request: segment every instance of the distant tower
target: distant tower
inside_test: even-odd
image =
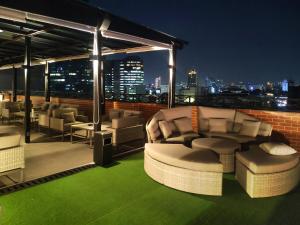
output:
[[[193,87],[197,87],[197,71],[194,69],[190,69],[192,70],[189,70],[188,74],[187,87],[189,88]]]
[[[283,80],[282,83],[282,92],[288,92],[289,83],[288,80]]]
[[[161,87],[161,76],[157,77],[155,79],[155,88],[158,89]]]

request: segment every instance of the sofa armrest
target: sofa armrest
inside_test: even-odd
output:
[[[38,122],[39,126],[48,127],[49,127],[50,117],[46,114],[39,114],[39,117]]]
[[[4,109],[2,109],[2,116],[5,118],[9,118],[10,116],[10,110],[6,108]]]
[[[57,118],[51,117],[50,120],[50,128],[54,130],[62,131],[63,133],[64,129],[64,119]]]
[[[113,134],[113,144],[116,145],[129,142],[134,140],[138,140],[146,138],[145,137],[144,129],[143,125],[135,125],[137,126],[133,126],[122,128],[115,128],[117,129],[112,128],[108,128],[105,130],[108,130],[112,132]]]
[[[75,121],[83,122],[84,123],[88,123],[89,121],[88,117],[83,115],[77,115],[75,119],[77,120]]]

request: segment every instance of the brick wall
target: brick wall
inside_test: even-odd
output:
[[[251,110],[239,110],[239,111],[255,117],[261,120],[262,121],[264,121],[273,125],[273,129],[272,138],[273,141],[277,141],[284,142],[290,145],[294,148],[300,151],[300,113],[292,112],[277,112],[273,111]]]

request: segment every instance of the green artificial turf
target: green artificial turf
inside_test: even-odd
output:
[[[143,154],[139,153],[121,161],[115,166],[108,168],[93,168],[75,175],[60,179],[0,197],[0,225],[82,225],[86,224],[93,225],[99,224],[108,225],[141,225],[145,224],[154,225],[166,224],[171,225],[183,224],[190,225],[196,224],[211,225],[280,225],[300,224],[300,188],[284,196],[261,199],[251,199],[243,190],[232,175],[224,175],[223,197],[216,197],[190,194],[174,190],[163,186],[150,179],[143,171]]]

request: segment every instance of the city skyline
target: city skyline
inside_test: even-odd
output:
[[[201,77],[210,76],[222,79],[228,82],[241,80],[242,81],[254,80],[260,83],[272,80],[294,79],[298,84],[300,80],[300,70],[298,63],[300,56],[300,46],[298,41],[300,36],[300,29],[298,23],[300,16],[297,12],[300,3],[295,1],[238,1],[234,0],[229,3],[224,1],[197,1],[187,0],[184,4],[177,2],[171,3],[157,0],[140,2],[135,0],[122,1],[116,0],[112,1],[90,0],[91,3],[132,20],[141,22],[150,27],[156,27],[160,30],[164,30],[176,36],[189,41],[189,45],[182,51],[178,52],[178,62],[177,73],[179,81],[183,81],[186,73],[190,68],[196,68]],[[145,80],[148,82],[158,76],[162,76],[163,84],[167,79],[167,55],[159,53],[143,54],[145,65]],[[151,13],[155,11],[155,16]]]

